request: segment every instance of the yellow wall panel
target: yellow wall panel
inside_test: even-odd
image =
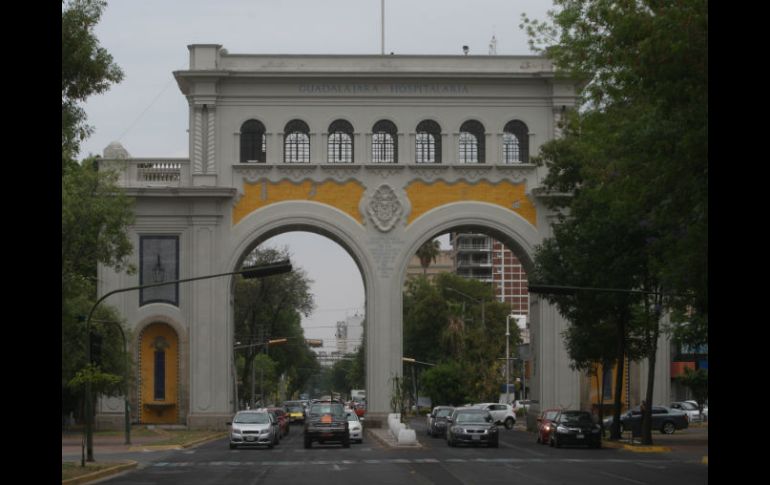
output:
[[[141,379],[140,398],[140,422],[151,424],[176,424],[178,420],[179,405],[178,394],[179,371],[178,367],[179,345],[176,333],[170,326],[162,323],[155,323],[150,325],[142,332],[140,354],[140,375]],[[154,400],[155,358],[155,351],[159,343],[165,353],[165,400]]]
[[[408,222],[409,225],[420,216],[433,209],[449,203],[465,201],[475,201],[495,204],[518,213],[534,226],[536,226],[536,210],[534,205],[525,194],[525,183],[515,184],[509,181],[502,181],[495,184],[485,181],[472,184],[462,181],[451,183],[440,181],[429,183],[417,180],[409,184],[406,191],[412,207]]]
[[[358,208],[359,202],[363,195],[365,189],[358,181],[350,181],[343,183],[332,181],[317,183],[307,180],[297,183],[287,180],[276,182],[262,181],[255,184],[244,183],[244,195],[238,202],[233,211],[233,225],[238,224],[242,219],[256,210],[278,202],[303,200],[321,203],[334,207],[346,213],[359,222],[363,224],[363,218]]]

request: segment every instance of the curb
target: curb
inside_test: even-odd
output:
[[[73,478],[72,479],[62,480],[62,485],[70,485],[86,483],[92,481],[124,471],[138,467],[138,462],[134,461],[129,461],[129,462],[101,470],[88,474]]]
[[[197,440],[175,445],[142,445],[129,448],[129,451],[152,451],[175,450],[179,450],[192,447],[206,442],[215,440],[227,436],[227,433],[217,433]]]
[[[634,452],[641,453],[659,453],[670,452],[673,450],[669,447],[659,446],[645,446],[622,443],[617,442],[613,441],[602,440],[602,447],[606,448],[623,449]]]

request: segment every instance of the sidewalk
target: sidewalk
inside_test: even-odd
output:
[[[187,448],[209,441],[226,436],[226,432],[218,432],[192,433],[188,440],[173,433],[158,427],[151,429],[141,426],[132,429],[130,439],[131,443],[126,445],[124,433],[111,433],[107,436],[103,433],[93,433],[93,451],[98,464],[114,463],[115,465],[87,475],[81,476],[61,482],[68,485],[86,483],[139,466],[139,462],[127,457],[141,460],[130,453],[139,453]],[[80,464],[82,458],[84,438],[83,430],[62,432],[62,463],[73,462]],[[179,444],[167,444],[176,437]],[[183,428],[173,429],[184,433]]]

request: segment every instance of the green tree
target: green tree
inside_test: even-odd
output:
[[[428,241],[421,245],[416,254],[418,257],[423,268],[423,275],[427,275],[427,268],[430,266],[431,262],[435,262],[441,251],[440,248],[440,243],[437,239]]]
[[[310,281],[303,270],[296,268],[290,273],[255,279],[236,278],[234,308],[236,341],[243,347],[243,365],[238,368],[244,386],[250,384],[254,359],[263,354],[276,364],[276,376],[286,374],[289,379],[289,395],[304,387],[307,380],[315,371],[317,364],[314,354],[305,343],[301,322],[301,315],[309,315],[313,308],[313,298],[309,290]],[[244,266],[263,265],[287,259],[290,255],[287,247],[281,250],[256,248],[245,260]],[[268,340],[287,338],[287,343],[266,348]],[[251,396],[251,387],[239,391],[239,396]]]
[[[114,62],[111,55],[100,46],[93,30],[100,19],[107,2],[102,0],[62,0],[62,171],[73,164],[79,152],[80,143],[93,132],[93,128],[87,125],[85,112],[80,104],[92,95],[105,92],[112,84],[120,82],[124,76],[121,70]]]
[[[470,400],[475,402],[499,399],[499,386],[503,383],[505,338],[505,321],[510,309],[507,304],[495,301],[492,288],[484,283],[449,273],[441,273],[432,281],[423,276],[408,281],[404,299],[404,355],[420,361],[434,363],[458,363],[465,371],[456,375]],[[520,340],[518,329],[515,325],[511,329],[511,345],[515,346]],[[405,378],[410,393],[416,388],[409,373]],[[485,302],[485,317],[482,324],[481,301]],[[435,404],[439,398],[426,390]],[[425,389],[422,376],[419,387]],[[471,301],[457,291],[472,297]],[[428,371],[419,373],[424,376]]]
[[[679,382],[689,389],[692,394],[694,399],[698,404],[700,413],[702,414],[703,405],[708,398],[708,370],[702,369],[693,370],[685,367],[684,374],[677,378]]]
[[[642,353],[654,363],[657,336],[661,333],[660,318],[665,311],[680,328],[676,334],[693,345],[705,341],[708,325],[707,231],[708,227],[708,17],[706,0],[622,2],[606,0],[555,0],[558,10],[550,13],[548,22],[530,21],[525,15],[522,27],[528,31],[532,46],[553,60],[562,75],[585,81],[579,109],[567,116],[563,138],[544,144],[538,161],[549,168],[544,185],[553,192],[572,193],[572,197],[552,198],[554,206],[565,207],[576,226],[601,219],[591,212],[597,209],[609,231],[591,223],[598,239],[613,232],[621,238],[627,256],[608,262],[600,245],[584,261],[602,270],[613,270],[638,256],[639,260],[625,270],[629,271],[628,285],[604,285],[613,287],[661,290],[669,296],[665,299],[635,301],[623,311],[623,329],[617,335],[629,335],[633,329]],[[644,441],[651,441],[649,406],[644,421]],[[575,253],[568,240],[561,240],[557,250]],[[585,242],[594,238],[587,228]],[[650,399],[652,387],[645,394]]]

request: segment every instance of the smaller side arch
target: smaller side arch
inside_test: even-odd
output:
[[[132,340],[134,360],[137,366],[135,386],[131,401],[135,416],[141,423],[154,424],[185,424],[189,406],[189,385],[187,379],[188,374],[189,350],[187,334],[182,325],[174,319],[161,315],[155,315],[143,319],[135,327],[135,336]],[[163,368],[155,367],[162,362]]]

